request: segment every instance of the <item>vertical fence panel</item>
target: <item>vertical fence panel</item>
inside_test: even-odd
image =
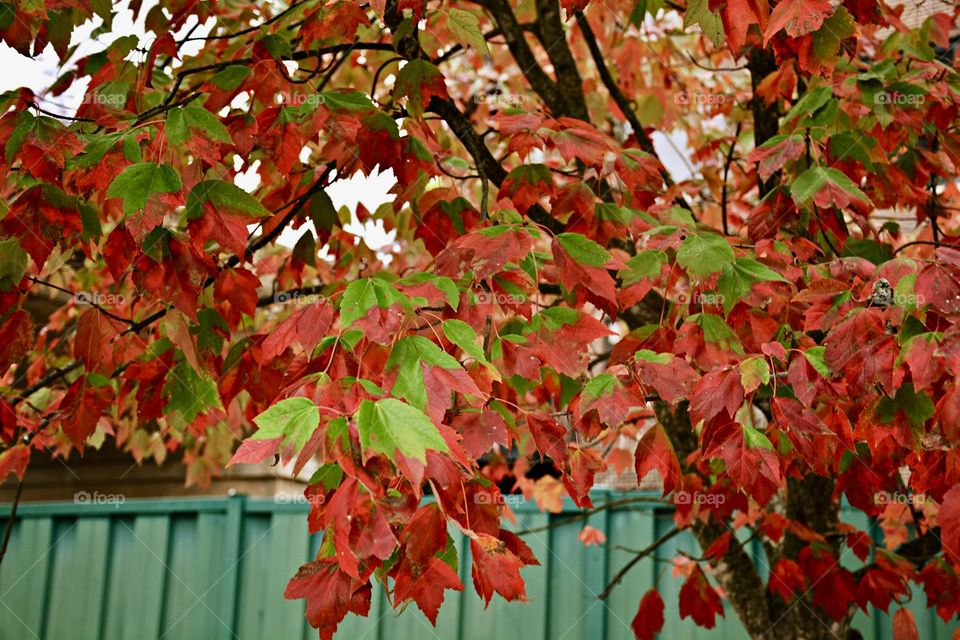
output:
[[[609,550],[607,556],[608,583],[636,555],[634,551],[644,549],[656,541],[658,512],[651,508],[634,509],[611,512],[608,517],[609,524],[606,533]],[[652,586],[662,565],[657,565],[653,557],[647,557],[635,565],[605,600],[605,612],[607,636],[610,640],[631,640],[635,637],[630,626],[642,594]]]
[[[78,640],[95,640],[100,637],[100,625],[103,599],[105,592],[110,520],[106,515],[87,518],[78,518],[67,524],[62,539],[51,551],[54,561],[54,568],[48,588],[46,636],[54,638],[72,638]]]
[[[42,631],[44,608],[36,604],[44,601],[49,565],[49,553],[53,540],[53,519],[44,518],[21,521],[13,530],[7,553],[0,571],[0,640],[12,640],[39,637]],[[6,521],[0,520],[0,527],[6,526]]]
[[[308,560],[310,540],[306,533],[306,524],[302,512],[285,510],[273,512],[265,510],[247,514],[244,520],[241,550],[238,613],[238,634],[241,639],[257,639],[272,635],[284,638],[291,638],[303,634],[305,603],[301,600],[293,601],[282,598],[288,579]],[[278,594],[277,598],[263,598],[266,591]]]
[[[119,640],[138,640],[144,637],[159,637],[162,612],[164,587],[167,571],[164,563],[169,539],[169,518],[165,515],[148,514],[114,519],[112,548],[113,558],[108,584],[108,593],[105,603],[104,637]]]
[[[187,513],[175,515],[172,521],[171,542],[166,562],[167,572],[163,628],[164,640],[219,637],[223,628],[231,629],[231,622],[223,619],[229,614],[220,607],[221,598],[220,590],[226,589],[223,580],[235,558],[226,558],[227,547],[223,544],[227,520],[225,500],[224,509],[218,512],[203,511],[195,515]]]
[[[527,567],[521,570],[526,582],[526,591],[528,602],[506,602],[496,594],[486,609],[473,588],[469,553],[461,553],[460,560],[465,588],[460,638],[468,638],[478,629],[483,629],[492,637],[513,637],[521,630],[525,637],[531,640],[547,638],[547,620],[549,616],[549,595],[547,586],[549,574],[557,569],[554,555],[547,550],[548,531],[538,531],[523,537],[541,563],[539,567]],[[519,531],[539,529],[548,524],[548,515],[522,508],[516,508]]]

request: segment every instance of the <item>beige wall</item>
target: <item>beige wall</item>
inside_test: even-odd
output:
[[[82,492],[122,496],[127,499],[164,496],[193,497],[229,494],[233,492],[256,496],[300,495],[307,484],[292,478],[284,469],[263,464],[231,467],[220,478],[214,478],[209,488],[185,487],[186,468],[179,459],[170,456],[162,467],[148,461],[140,466],[127,454],[116,451],[88,450],[84,457],[75,456],[69,461],[55,460],[36,455],[32,458],[25,477],[22,500],[27,501],[53,500],[72,501]],[[0,487],[0,503],[13,501],[17,479],[11,475]]]

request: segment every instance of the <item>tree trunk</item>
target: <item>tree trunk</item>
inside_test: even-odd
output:
[[[754,640],[854,640],[861,637],[859,633],[850,629],[850,617],[836,623],[812,603],[809,593],[794,599],[790,604],[768,590],[766,582],[761,578],[758,568],[768,573],[771,566],[782,557],[794,558],[805,543],[788,533],[779,545],[766,547],[766,557],[753,558],[742,545],[732,542],[727,552],[718,562],[712,563],[713,575],[745,629]],[[789,478],[783,502],[786,517],[803,523],[824,536],[836,531],[839,520],[839,502],[832,499],[833,481],[826,478],[811,475],[800,479]],[[659,400],[653,404],[657,418],[670,438],[681,462],[698,447],[696,435],[691,426],[686,402],[674,407]],[[726,524],[697,522],[692,528],[701,549],[706,549],[720,536],[729,530]],[[831,549],[839,559],[841,551],[837,542],[830,542]]]

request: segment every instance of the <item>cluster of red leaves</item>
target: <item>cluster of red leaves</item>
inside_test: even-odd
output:
[[[946,46],[953,18],[938,14],[915,32],[878,1],[714,0],[688,5],[684,19],[696,50],[717,64],[769,51],[780,64],[757,83],[755,99],[779,115],[779,133],[736,155],[741,139],[709,132],[708,120],[751,124],[736,103],[751,87],[707,83],[665,38],[648,38],[636,27],[667,28],[644,15],[648,3],[563,1],[565,17],[593,28],[634,114],[614,97],[584,101],[585,116],[553,80],[525,68],[526,44],[488,49],[484,37],[499,20],[466,4],[338,1],[294,4],[275,15],[259,4],[153,6],[143,18],[154,39],[123,38],[71,63],[49,96],[86,81],[84,103],[70,119],[45,115],[43,97],[25,89],[1,95],[0,326],[0,477],[23,476],[32,451],[67,455],[110,437],[139,460],[182,454],[190,481],[204,482],[228,464],[279,459],[298,473],[311,461],[320,465],[308,487],[310,532],[323,532],[322,550],[289,581],[286,596],[307,599],[307,618],[328,639],[346,614],[369,612],[372,579],[383,581],[395,607],[411,601],[434,623],[447,589],[463,590],[450,525],[470,538],[473,585],[482,598],[526,599],[520,568],[538,563],[522,539],[500,524],[506,510],[498,483],[510,482],[547,507],[561,491],[586,508],[597,474],[631,459],[638,478],[658,471],[682,529],[723,522],[778,544],[787,536],[801,544],[772,568],[767,588],[786,603],[803,596],[834,621],[848,618],[852,607],[887,609],[918,582],[944,620],[960,612],[960,255],[955,238],[958,78],[931,46]],[[885,544],[848,525],[826,533],[784,516],[775,505],[789,478],[830,477],[840,499],[885,522]],[[52,49],[66,61],[73,26],[111,14],[78,2],[47,2],[0,12],[0,39],[24,53]],[[373,213],[357,207],[358,222],[381,221],[395,244],[376,252],[355,234],[326,191],[336,181],[380,169],[395,176],[394,200]],[[724,610],[708,568],[738,550],[729,531],[709,543],[702,560],[686,564],[679,613],[708,628]],[[686,130],[702,174],[672,185],[645,132],[606,126],[623,120]],[[916,209],[929,245],[894,254],[905,236],[874,213],[893,206]],[[586,43],[570,38],[571,61],[550,54],[561,75],[580,64],[584,86],[609,85]],[[632,624],[638,638],[651,638],[665,620],[661,595],[648,592]],[[938,533],[943,549],[917,564],[896,553],[900,541]],[[188,57],[181,50],[194,24],[214,17],[217,32]],[[32,303],[51,290],[73,297],[49,317],[36,317]],[[485,64],[506,80],[478,99],[471,84]],[[531,460],[545,461],[556,477],[525,478]],[[653,80],[636,71],[639,58],[669,70]],[[847,549],[867,564],[857,575],[839,562]],[[900,608],[893,623],[908,638],[913,616]],[[275,243],[285,228],[301,232],[292,250]],[[250,171],[260,183],[246,192],[234,181]],[[378,85],[399,54],[404,59],[389,84]],[[925,498],[922,510],[882,497]],[[635,452],[622,449],[623,436],[637,440]],[[648,401],[666,407],[653,421]]]

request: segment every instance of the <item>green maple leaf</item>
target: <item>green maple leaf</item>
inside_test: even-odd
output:
[[[854,20],[845,7],[839,6],[833,14],[824,21],[820,29],[813,34],[813,53],[816,61],[823,61],[835,59],[838,55],[842,40],[853,35],[856,29]]]
[[[28,261],[28,257],[16,238],[0,240],[0,290],[7,290],[15,287],[23,277],[26,272]]]
[[[268,217],[271,213],[263,207],[256,198],[233,184],[220,180],[206,180],[193,187],[187,197],[186,206],[187,219],[192,220],[203,216],[203,203],[209,202],[216,210],[226,213],[246,215],[252,217]]]
[[[766,360],[760,357],[753,357],[743,360],[738,366],[741,376],[741,384],[750,393],[761,385],[768,384],[770,379],[770,370]]]
[[[700,235],[693,235],[684,240],[677,253],[678,263],[688,271],[699,276],[721,271],[725,265],[733,261],[735,256],[733,250],[724,238],[718,234],[706,234]]]
[[[281,447],[293,445],[297,450],[302,449],[319,425],[320,416],[318,408],[310,399],[303,397],[295,397],[281,400],[253,419],[259,430],[252,436],[252,440],[267,440],[284,437]]]
[[[220,406],[220,398],[216,383],[212,378],[205,374],[198,372],[183,359],[172,368],[167,376],[163,389],[163,396],[167,399],[166,412],[178,412],[186,426],[192,423],[198,415],[210,408]]]
[[[815,370],[822,376],[827,379],[832,378],[832,373],[826,362],[825,357],[826,346],[817,346],[806,350],[802,353],[806,359]]]
[[[459,362],[426,337],[412,335],[400,339],[393,348],[385,366],[385,372],[398,368],[397,376],[391,391],[395,396],[403,398],[417,408],[426,409],[428,399],[421,364],[449,369],[460,368]]]
[[[693,323],[699,326],[703,332],[705,341],[716,345],[722,349],[727,349],[739,354],[744,354],[743,346],[736,334],[720,316],[708,313],[698,313],[688,317],[687,322]]]
[[[411,308],[409,299],[394,288],[390,283],[383,279],[376,278],[364,278],[350,283],[344,291],[340,303],[340,314],[341,326],[345,329],[358,320],[364,317],[373,307],[388,308],[393,304],[400,304],[409,311]]]
[[[725,314],[729,312],[743,296],[750,292],[753,284],[763,281],[784,281],[783,277],[771,269],[751,258],[742,258],[723,266],[723,272],[718,281],[717,286],[718,293],[722,296],[722,301]]]
[[[477,343],[478,337],[475,331],[466,323],[460,320],[454,319],[443,321],[443,331],[445,336],[453,343],[459,347],[468,355],[472,357],[479,362],[489,364],[486,358],[482,347]]]
[[[204,137],[214,141],[230,143],[232,139],[229,132],[217,117],[202,107],[189,105],[173,109],[167,114],[166,133],[170,145],[180,145],[187,141],[192,135],[200,134]]]
[[[223,91],[232,91],[238,88],[246,78],[250,75],[251,71],[249,67],[242,65],[231,65],[216,73],[210,78],[210,82]]]
[[[612,258],[608,251],[598,244],[582,235],[577,233],[562,233],[557,236],[557,240],[567,254],[577,262],[583,264],[595,267],[602,267]]]
[[[850,195],[854,199],[868,203],[869,199],[846,174],[839,170],[831,167],[825,167],[817,165],[805,170],[790,186],[790,192],[797,204],[802,204],[815,198],[820,191],[826,187],[836,187]]]
[[[720,16],[709,9],[709,0],[691,0],[687,5],[684,15],[684,28],[687,28],[696,23],[705,35],[711,39],[715,46],[719,48],[723,45],[725,38],[724,30]]]
[[[452,9],[447,12],[447,24],[453,34],[459,43],[465,47],[470,46],[475,48],[485,53],[489,53],[486,41],[480,29],[478,17],[472,12],[460,9]]]
[[[426,462],[425,454],[428,449],[443,452],[450,451],[434,423],[420,410],[392,397],[374,402],[366,399],[362,402],[357,415],[357,424],[361,446],[364,450],[383,453],[394,461],[397,451],[422,463]]]
[[[128,167],[114,179],[107,191],[107,196],[111,198],[121,198],[124,202],[124,213],[128,215],[144,208],[150,195],[157,193],[171,193],[179,191],[182,185],[179,174],[171,167],[150,162],[141,162]]]
[[[409,62],[400,70],[397,76],[394,89],[396,95],[408,98],[407,105],[407,111],[415,118],[419,118],[423,113],[425,107],[431,96],[446,97],[446,91],[443,73],[436,66],[425,60],[417,59]]]

